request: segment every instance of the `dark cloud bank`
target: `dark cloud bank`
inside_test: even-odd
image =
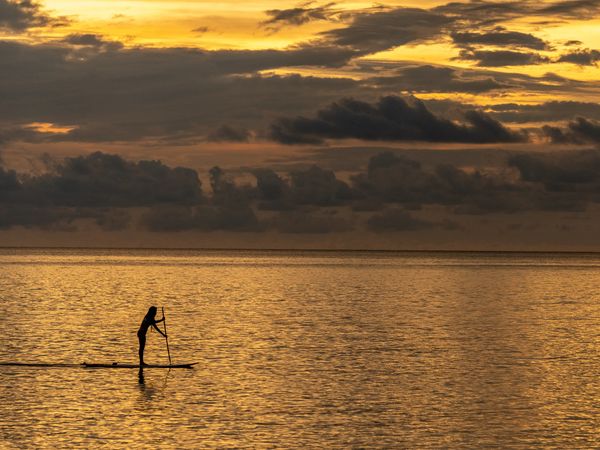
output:
[[[457,229],[456,218],[462,215],[501,213],[508,214],[530,211],[584,211],[589,204],[600,201],[600,150],[546,154],[532,153],[514,153],[507,161],[505,170],[492,172],[469,170],[447,164],[427,165],[390,152],[378,154],[370,159],[366,170],[353,174],[347,182],[339,179],[333,171],[314,166],[279,174],[268,168],[251,170],[256,183],[238,184],[217,166],[208,173],[209,189],[204,189],[196,171],[185,168],[170,168],[157,161],[127,161],[118,156],[99,153],[67,159],[57,164],[50,164],[48,173],[35,176],[0,168],[0,229],[18,226],[60,230],[74,230],[82,220],[92,221],[105,231],[135,228],[160,232],[225,230],[235,232],[259,232],[274,230],[284,233],[326,233],[365,229],[373,232],[410,231],[434,228]],[[445,208],[444,217],[434,221],[420,218],[420,210],[432,206]]]
[[[414,98],[408,100],[394,96],[387,96],[380,99],[375,105],[352,99],[346,99],[333,103],[326,108],[319,111],[316,118],[299,117],[292,119],[286,118],[278,120],[271,127],[270,135],[272,139],[287,144],[313,144],[320,143],[325,139],[346,139],[351,138],[369,141],[414,141],[480,143],[509,142],[522,142],[527,140],[526,136],[509,130],[496,120],[484,113],[474,110],[466,111],[464,117],[465,124],[458,124],[452,121],[438,117],[427,108],[424,103]]]

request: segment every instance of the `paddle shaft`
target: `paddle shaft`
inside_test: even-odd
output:
[[[165,335],[167,351],[168,353],[169,365],[172,365],[171,360],[169,347],[167,330],[166,323],[165,315],[164,311],[164,307],[162,307],[163,323]]]

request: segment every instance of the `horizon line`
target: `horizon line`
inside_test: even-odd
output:
[[[235,248],[221,247],[217,248],[197,247],[112,247],[103,246],[101,247],[85,246],[6,246],[0,245],[0,250],[91,250],[136,250],[143,251],[147,250],[162,251],[234,252],[238,252],[242,251],[249,252],[296,252],[319,253],[393,253],[464,253],[487,254],[499,253],[518,254],[581,254],[600,255],[600,251],[588,250],[590,251],[572,250],[493,250],[489,249],[479,250],[460,250],[438,249],[368,249],[364,248],[346,249],[294,248]]]

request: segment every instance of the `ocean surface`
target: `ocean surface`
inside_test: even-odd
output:
[[[45,368],[0,366],[0,449],[117,448],[190,449],[227,448],[600,448],[600,255],[576,254],[433,253],[68,250],[26,250],[0,249],[0,362],[36,362],[74,364],[85,362],[137,362],[137,329],[149,306],[165,306],[171,356],[174,363],[199,362],[194,370],[146,369],[141,379],[137,370],[87,369],[75,366]],[[165,341],[157,332],[148,332],[147,363],[168,363]]]

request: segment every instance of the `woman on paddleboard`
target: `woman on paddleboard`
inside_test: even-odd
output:
[[[162,335],[166,338],[168,336],[160,330],[155,324],[165,321],[164,315],[161,320],[154,320],[158,309],[154,306],[151,306],[148,311],[141,324],[137,334],[139,341],[139,353],[140,367],[145,365],[143,357],[146,340],[146,334],[149,327],[151,326]]]

